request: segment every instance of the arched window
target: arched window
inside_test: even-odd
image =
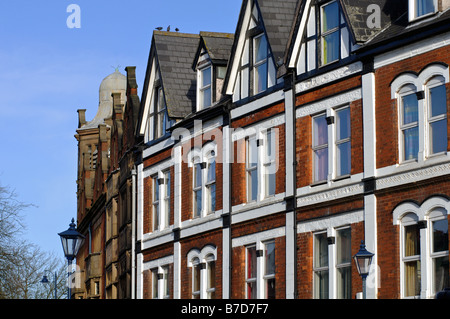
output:
[[[449,253],[448,220],[447,216],[450,208],[450,201],[441,197],[432,197],[426,201],[420,206],[412,202],[407,202],[400,205],[393,211],[394,223],[400,226],[400,249],[401,263],[400,267],[401,271],[401,294],[402,298],[433,298],[437,292],[450,285],[449,274]]]

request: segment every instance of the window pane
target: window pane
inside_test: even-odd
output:
[[[275,274],[275,243],[273,242],[265,245],[265,275],[274,274]]]
[[[404,276],[405,274],[404,287],[405,291],[404,292],[405,297],[409,297],[416,296],[420,295],[420,287],[421,287],[420,283],[421,279],[420,274],[420,261],[414,261],[410,262],[404,262]]]
[[[342,299],[350,299],[352,298],[351,289],[351,267],[343,267],[345,268],[340,268],[338,269],[337,278],[337,298]]]
[[[417,224],[413,225],[407,226],[404,227],[405,236],[404,241],[405,245],[404,250],[404,255],[405,257],[414,256],[420,255],[420,230]]]
[[[437,252],[446,251],[448,250],[448,245],[449,241],[448,236],[448,221],[446,217],[445,219],[432,222],[433,240],[433,252]]]
[[[430,13],[435,12],[434,1],[435,0],[416,0],[416,4],[417,16],[419,17],[426,14]]]
[[[431,117],[433,117],[447,113],[446,92],[445,85],[441,85],[430,89],[430,99]]]
[[[252,167],[257,165],[258,161],[258,154],[257,143],[256,138],[252,137],[253,138],[249,138],[247,143],[248,151],[248,167]]]
[[[215,159],[212,159],[208,164],[207,181],[208,182],[216,181],[215,180],[215,171],[216,167],[215,163]]]
[[[417,122],[418,120],[418,102],[416,94],[412,94],[408,95],[402,97],[403,115],[403,124],[407,124]]]
[[[415,128],[408,129],[403,131],[404,139],[404,160],[417,159],[418,155],[419,141],[418,142],[419,136],[418,127],[413,127]]]
[[[317,181],[327,180],[328,170],[328,148],[318,150],[314,151],[314,180]]]
[[[202,73],[202,87],[204,87],[210,85],[211,85],[211,69],[209,66],[208,68],[203,70]]]
[[[194,165],[194,187],[198,187],[202,185],[202,172],[201,165],[202,164],[198,163]]]
[[[214,212],[216,209],[216,185],[214,184],[208,186],[209,193],[208,206],[209,204],[208,211],[210,212]]]
[[[327,235],[326,233],[322,233],[320,234],[316,234],[314,237],[314,267],[318,268],[319,267],[327,267],[328,265],[328,246]]]
[[[196,217],[197,217],[201,216],[202,206],[202,191],[200,190],[194,192],[194,196],[195,204],[194,209],[195,207],[194,213]]]
[[[350,263],[351,263],[351,257],[352,259],[351,250],[351,229],[349,228],[344,228],[346,229],[338,230],[337,233],[337,264]]]
[[[433,154],[441,152],[445,152],[447,149],[447,121],[446,119],[430,123],[430,131],[431,153]]]
[[[216,287],[216,277],[215,279],[216,272],[215,261],[211,261],[207,263],[208,269],[208,275],[207,273],[208,279],[207,288],[208,290],[213,289]],[[212,299],[215,297],[214,291],[209,293],[209,298]]]
[[[256,251],[256,247],[251,247],[247,248],[247,279],[254,278],[256,278],[257,266],[256,262],[257,260]]]
[[[270,278],[265,281],[265,295],[266,299],[275,299],[275,278]]]
[[[160,198],[159,193],[160,195],[159,188],[159,182],[157,177],[155,178],[154,179],[154,197],[153,201],[158,201]]]
[[[271,165],[267,167],[267,170],[265,175],[266,179],[265,178],[266,193],[265,191],[266,196],[274,195],[275,194],[276,182],[276,175],[274,174],[269,173],[274,170],[275,164],[271,164]]]
[[[321,271],[315,272],[314,281],[314,298],[317,299],[328,299],[329,295],[329,277],[328,270],[326,271]]]
[[[255,68],[255,93],[259,93],[265,91],[267,88],[267,63],[263,63]]]
[[[341,176],[345,175],[350,174],[351,170],[351,147],[350,142],[346,142],[346,143],[339,144],[337,148],[337,176]]]
[[[327,32],[325,31],[331,30],[338,27],[339,23],[339,9],[338,4],[336,1],[322,7],[322,32]]]
[[[256,169],[251,171],[250,171],[248,175],[248,200],[251,201],[255,200],[257,199],[258,185],[258,170]]]
[[[339,33],[340,32],[336,31],[323,37],[323,64],[325,64],[330,63],[339,59]]]
[[[325,115],[320,116],[316,117],[313,120],[313,136],[314,140],[313,142],[313,146],[318,146],[323,145],[328,143],[328,137],[327,124]]]
[[[444,256],[446,257],[436,258],[433,261],[433,267],[434,287],[434,291],[435,293],[440,291],[444,289],[445,288],[449,287],[450,283],[449,278],[449,260],[448,256]]]
[[[336,137],[338,141],[341,140],[345,139],[350,137],[351,128],[350,121],[350,108],[346,108],[336,112],[337,121]]]
[[[248,282],[247,285],[247,299],[256,299],[257,297],[256,290],[257,292],[256,286],[256,282]]]
[[[156,299],[156,298],[160,297],[158,295],[158,277],[157,270],[153,270],[152,273],[152,298]]]
[[[212,104],[211,101],[211,89],[210,87],[202,91],[202,106],[205,107],[210,106]]]
[[[255,63],[256,63],[263,60],[267,58],[267,44],[266,37],[263,35],[258,37],[254,39],[255,47]]]
[[[193,266],[193,289],[192,287],[193,291],[191,292],[196,293],[200,291],[200,274],[201,270],[200,268],[200,264],[197,264]]]

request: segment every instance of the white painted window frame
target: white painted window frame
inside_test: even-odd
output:
[[[399,76],[391,83],[391,99],[397,100],[398,132],[398,145],[399,165],[417,162],[421,164],[432,157],[436,157],[447,154],[447,152],[443,152],[435,154],[430,154],[429,122],[428,112],[429,108],[429,88],[449,83],[450,76],[449,73],[449,67],[441,64],[432,64],[421,71],[419,75],[412,73],[406,73]],[[403,153],[404,146],[402,136],[402,119],[401,98],[406,92],[401,90],[407,87],[415,87],[416,92],[424,92],[424,98],[418,100],[418,118],[419,140],[418,160],[405,160]],[[431,80],[431,86],[429,84]],[[440,79],[437,81],[433,80]]]
[[[417,11],[417,1],[419,0],[408,0],[408,16],[409,22],[412,22],[416,20],[432,16],[433,15],[438,11],[438,2],[437,0],[433,0],[434,8],[435,9],[434,11],[424,15],[418,16]]]
[[[197,74],[197,81],[198,85],[197,94],[198,97],[197,102],[197,111],[199,111],[210,107],[214,104],[213,101],[213,91],[214,87],[213,83],[214,75],[214,69],[212,64],[208,62],[208,64],[198,69]],[[210,79],[210,84],[205,86],[203,86],[203,80],[204,72],[208,69],[210,69],[211,78]],[[204,97],[203,95],[206,89],[210,89],[211,94],[210,98],[211,104],[209,105],[204,105]]]
[[[210,299],[211,293],[216,291],[216,289],[211,289],[207,288],[210,287],[208,281],[209,280],[208,271],[209,270],[208,263],[217,261],[217,248],[211,245],[207,245],[201,250],[197,249],[193,249],[188,252],[187,259],[187,267],[192,269],[192,275],[191,295],[192,297],[197,296],[201,299]],[[199,290],[194,290],[194,273],[195,267],[200,267],[199,281]],[[216,270],[216,279],[217,277],[217,268]]]
[[[448,251],[437,254],[432,254],[431,251],[432,222],[441,219],[448,219],[448,215],[450,211],[450,201],[443,197],[435,196],[428,199],[423,203],[420,206],[414,202],[405,202],[395,208],[393,212],[393,224],[399,226],[400,242],[399,260],[400,268],[400,297],[405,299],[404,292],[404,269],[403,265],[404,231],[403,229],[405,225],[415,224],[411,217],[414,217],[416,223],[421,221],[427,226],[420,229],[420,236],[421,286],[421,290],[419,298],[423,299],[430,298],[434,298],[435,291],[433,286],[434,280],[433,276],[432,259],[447,254],[448,256]],[[405,222],[401,220],[410,215],[409,222]]]

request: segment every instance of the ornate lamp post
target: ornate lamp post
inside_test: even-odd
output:
[[[54,299],[57,299],[57,272],[54,272]],[[44,274],[43,279],[42,278],[41,283],[45,284],[45,285],[50,283],[50,282],[47,277],[48,276]],[[46,270],[46,272],[51,272],[47,270]]]
[[[366,250],[365,245],[363,239],[361,242],[360,249],[357,254],[356,253],[353,257],[355,261],[357,268],[358,272],[362,278],[363,284],[363,299],[366,299],[366,279],[369,273],[370,266],[373,258],[374,254]]]
[[[58,234],[61,238],[61,240],[65,256],[68,261],[69,270],[73,260],[76,256],[80,247],[84,240],[85,236],[78,232],[75,227],[74,219],[73,218],[67,230]],[[71,294],[70,283],[68,283],[68,299],[71,299]],[[68,272],[68,279],[70,279],[70,272]]]

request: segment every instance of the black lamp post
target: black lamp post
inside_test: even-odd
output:
[[[363,239],[361,242],[360,249],[357,254],[356,253],[353,257],[355,261],[357,268],[358,272],[362,278],[363,284],[363,299],[366,299],[366,279],[369,273],[370,266],[373,258],[374,254],[366,250],[365,245]]]
[[[68,267],[69,271],[73,260],[76,256],[80,247],[82,244],[85,237],[80,233],[76,230],[75,225],[73,217],[72,220],[67,230],[58,234],[61,238],[61,240],[65,256],[68,261]],[[71,297],[71,293],[70,284],[68,281],[68,299],[72,298]],[[70,279],[70,272],[68,272],[68,279]]]
[[[57,299],[57,274],[55,271],[54,276],[54,299]],[[45,284],[45,285],[50,283],[50,282],[47,277],[47,275],[44,275],[42,281],[41,279],[41,283]],[[50,272],[49,270],[48,272]]]

